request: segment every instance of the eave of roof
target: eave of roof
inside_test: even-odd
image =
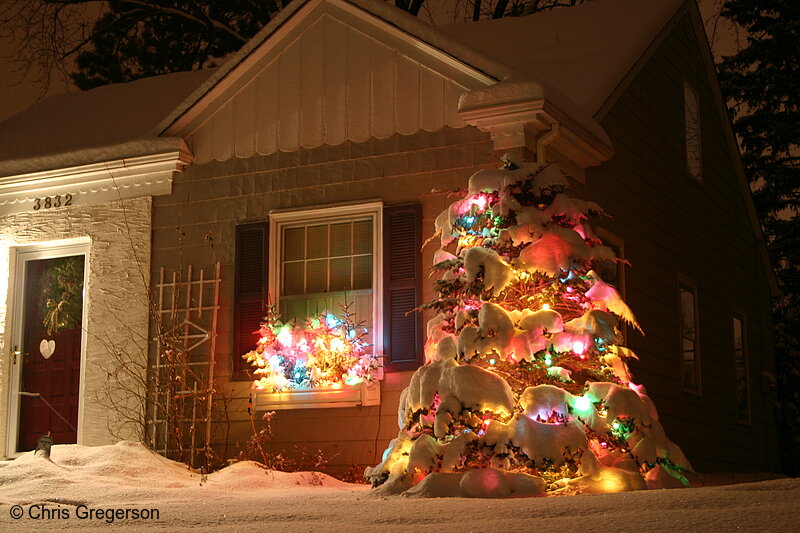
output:
[[[569,8],[555,9],[526,16],[440,26],[438,30],[451,37],[467,42],[485,54],[502,58],[512,68],[556,87],[583,110],[594,115],[653,42],[686,0],[598,0]]]
[[[141,155],[152,149],[158,135],[176,135],[168,127],[194,106],[206,104],[203,99],[215,85],[228,76],[283,24],[307,5],[320,0],[295,0],[241,49],[233,55],[215,72],[205,71],[167,75],[99,88],[92,91],[57,96],[40,103],[0,124],[0,176],[12,172],[30,172],[50,168],[95,162],[105,157],[114,158]],[[612,5],[618,10],[638,4],[637,0],[603,0],[582,6],[541,13],[536,16],[436,28],[380,0],[328,0],[351,5],[374,17],[447,54],[470,68],[500,82],[532,82],[540,87],[543,96],[573,117],[597,138],[609,144],[608,137],[591,115],[594,110],[581,105],[586,103],[567,81],[555,78],[542,80],[539,69],[522,60],[526,55],[492,37],[496,35],[515,38],[533,33],[527,29],[531,23],[546,25],[557,19],[562,21],[577,17],[582,20],[595,18],[592,11]],[[647,28],[655,28],[665,12],[680,0],[655,0],[661,18],[651,15]],[[584,93],[601,93],[583,85]],[[162,86],[177,81],[168,92]],[[568,97],[558,83],[564,83]],[[645,39],[635,54],[640,54]],[[615,83],[625,75],[622,71]],[[542,54],[549,49],[542,45]]]
[[[158,137],[157,125],[190,91],[210,75],[212,69],[202,71],[184,72],[140,79],[133,82],[103,86],[89,91],[60,94],[43,100],[0,123],[0,176],[21,174],[174,150],[181,140]]]
[[[473,69],[499,82],[508,81],[523,81],[537,84],[540,88],[539,93],[571,116],[601,141],[610,145],[608,137],[601,127],[592,117],[563,94],[559,89],[535,76],[510,66],[505,61],[505,57],[486,54],[468,43],[452,37],[418,18],[379,0],[326,0],[333,3],[349,4],[385,23],[397,28],[423,43],[441,51],[462,63],[465,68]],[[256,50],[290,19],[308,6],[319,2],[319,0],[295,0],[251,39],[244,47],[234,54],[207,80],[201,85],[167,116],[160,125],[162,132],[172,136],[183,133],[178,121],[195,106],[202,107],[211,105],[206,96],[228,76],[236,76],[237,68],[246,63]]]
[[[4,160],[0,161],[0,177],[21,176],[38,172],[72,168],[89,164],[128,159],[142,156],[175,152],[188,152],[183,139],[175,137],[151,137],[117,143],[91,147],[30,157]]]

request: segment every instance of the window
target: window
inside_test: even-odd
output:
[[[734,363],[736,384],[736,418],[739,423],[750,424],[750,403],[749,386],[748,365],[745,334],[745,325],[742,315],[738,315],[734,314],[732,318],[732,334]]]
[[[685,129],[685,140],[687,164],[687,172],[698,182],[702,181],[702,166],[701,137],[699,99],[699,94],[693,86],[684,80],[684,107]]]
[[[342,304],[349,305],[355,321],[360,321],[368,330],[369,351],[378,356],[383,356],[384,370],[412,370],[421,364],[423,351],[421,314],[413,312],[421,303],[421,205],[412,204],[384,207],[380,201],[343,206],[274,211],[263,221],[238,225],[236,231],[234,326],[232,355],[234,376],[239,380],[251,381],[255,378],[253,366],[240,357],[254,349],[259,338],[255,333],[269,305],[275,306],[284,320],[294,319],[302,324],[307,317],[330,313],[340,315]],[[343,389],[337,392],[315,389],[302,392],[298,388],[286,402],[292,406],[274,406],[269,408],[298,408],[302,406],[342,406],[347,395]]]
[[[679,286],[680,326],[681,358],[681,376],[683,389],[692,392],[701,393],[698,325],[697,296],[696,286],[688,280],[680,280]]]
[[[374,333],[381,331],[380,315],[374,311],[381,308],[381,258],[379,242],[382,208],[379,203],[355,205],[287,212],[273,212],[270,216],[270,291],[284,322],[293,319],[302,324],[307,317],[329,314],[340,316],[346,307],[356,322],[367,328],[367,342],[375,346],[375,353],[382,353],[381,336]]]

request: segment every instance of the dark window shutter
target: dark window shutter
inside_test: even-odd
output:
[[[265,314],[268,301],[267,291],[268,257],[268,221],[237,226],[236,231],[234,329],[233,371],[235,378],[246,378],[249,365],[240,357],[255,347],[257,339],[255,334]]]
[[[385,207],[383,212],[384,316],[384,351],[387,358],[387,370],[408,370],[417,368],[422,363],[423,353],[422,318],[419,312],[412,311],[421,304],[421,207],[418,203],[398,206]]]

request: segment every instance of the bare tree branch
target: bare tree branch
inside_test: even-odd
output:
[[[502,18],[504,15],[508,4],[508,0],[498,0],[493,13],[492,18],[495,19]]]
[[[72,61],[65,61],[65,52],[75,43],[85,39],[100,14],[103,2],[83,0],[71,0],[59,3],[40,0],[4,0],[0,5],[0,37],[13,44],[7,57],[15,63],[14,73],[19,77],[11,84],[19,84],[26,80],[39,86],[39,98],[47,93],[54,76],[66,85],[69,73],[72,68]]]
[[[474,0],[472,16],[472,20],[477,22],[480,18],[481,12],[480,13],[481,5],[481,0]]]
[[[409,13],[415,16],[418,16],[420,10],[425,0],[412,0],[412,2],[408,10]]]

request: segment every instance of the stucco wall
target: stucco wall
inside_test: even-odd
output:
[[[146,197],[91,206],[81,206],[15,214],[0,219],[0,334],[0,456],[7,454],[8,408],[10,389],[9,377],[10,371],[9,348],[13,299],[13,275],[14,247],[64,240],[89,240],[88,268],[89,274],[85,294],[86,327],[82,382],[83,388],[79,408],[83,419],[78,434],[79,444],[94,445],[111,443],[116,440],[112,435],[118,427],[114,412],[108,410],[98,399],[108,381],[107,369],[115,349],[144,361],[148,329],[147,281],[150,268],[151,198]]]

